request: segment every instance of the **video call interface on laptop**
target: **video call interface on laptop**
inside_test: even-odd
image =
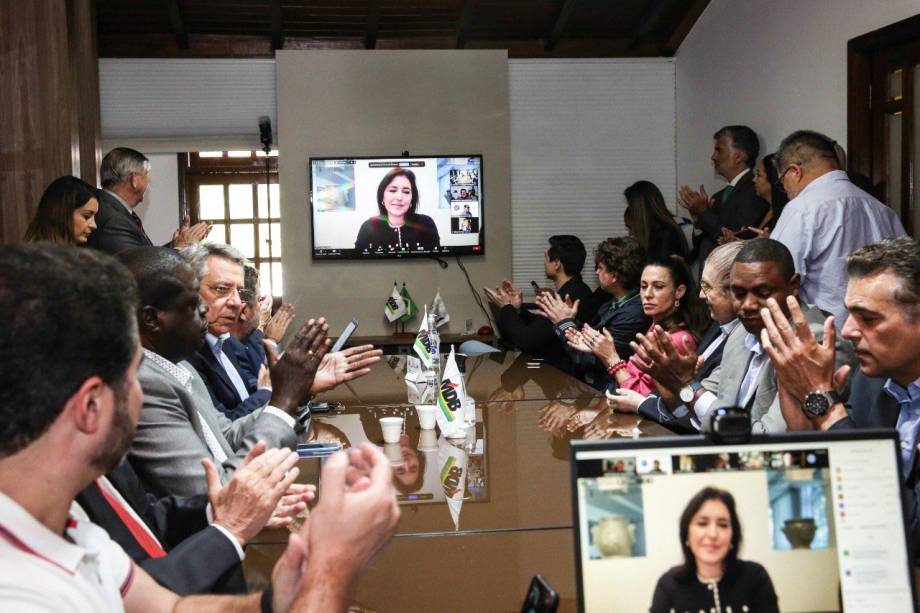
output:
[[[899,487],[896,441],[892,434],[846,438],[782,437],[782,442],[757,440],[743,444],[717,446],[704,439],[673,439],[665,445],[638,441],[573,444],[573,486],[580,604],[584,611],[648,611],[658,579],[671,568],[684,563],[678,523],[688,501],[707,486],[726,490],[733,495],[743,538],[738,559],[760,563],[770,576],[782,611],[913,611],[905,532]]]

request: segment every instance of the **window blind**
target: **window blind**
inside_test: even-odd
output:
[[[622,220],[626,204],[623,191],[640,178],[654,182],[660,189],[673,212],[676,193],[675,65],[672,59],[580,60],[510,60],[509,70],[512,188],[512,263],[514,284],[527,291],[532,279],[544,286],[543,253],[552,234],[574,234],[583,240],[588,254],[583,275],[588,284],[596,288],[596,277],[593,272],[593,248],[604,238],[627,234]]]

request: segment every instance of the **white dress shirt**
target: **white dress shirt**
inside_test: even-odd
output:
[[[4,611],[66,611],[70,613],[95,613],[101,611],[119,612],[124,610],[123,599],[134,579],[135,565],[117,543],[113,541],[103,529],[90,522],[78,518],[81,514],[74,508],[65,530],[67,538],[51,531],[10,498],[0,492],[0,602]]]
[[[227,375],[237,392],[242,402],[248,399],[250,395],[239,373],[227,355],[222,350],[223,343],[231,336],[227,333],[217,336],[209,332],[206,335],[206,341],[213,354]]]
[[[792,254],[796,271],[803,277],[800,299],[835,315],[837,330],[841,329],[847,317],[844,299],[847,284],[846,259],[849,254],[860,247],[888,238],[893,238],[905,235],[904,227],[894,211],[851,183],[844,171],[835,170],[818,177],[805,187],[800,194],[785,206],[771,237],[785,245]]]

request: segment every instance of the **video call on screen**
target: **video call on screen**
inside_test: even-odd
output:
[[[484,247],[482,156],[478,155],[384,158],[310,158],[310,189],[314,259],[368,259],[441,255],[481,255]],[[408,170],[414,176],[418,202],[399,233],[387,229],[387,219],[382,213],[378,195],[387,174],[398,168]],[[376,229],[368,241],[367,224],[372,224]],[[363,236],[363,244],[357,244]]]

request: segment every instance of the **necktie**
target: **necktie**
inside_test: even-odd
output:
[[[105,500],[109,504],[138,543],[151,558],[160,558],[165,556],[166,552],[147,527],[141,524],[139,519],[135,518],[134,514],[127,509],[119,500],[106,491],[98,479],[95,483],[100,492]]]
[[[143,232],[143,228],[142,221],[138,215],[133,211],[131,211],[131,215],[132,219]]]
[[[239,373],[234,365],[222,350],[223,343],[231,336],[227,333],[218,337],[214,347],[214,353],[220,365],[231,382],[240,398],[241,402],[249,398],[250,395]]]
[[[731,185],[727,185],[723,190],[721,196],[721,204],[725,204],[729,198],[735,187]]]

